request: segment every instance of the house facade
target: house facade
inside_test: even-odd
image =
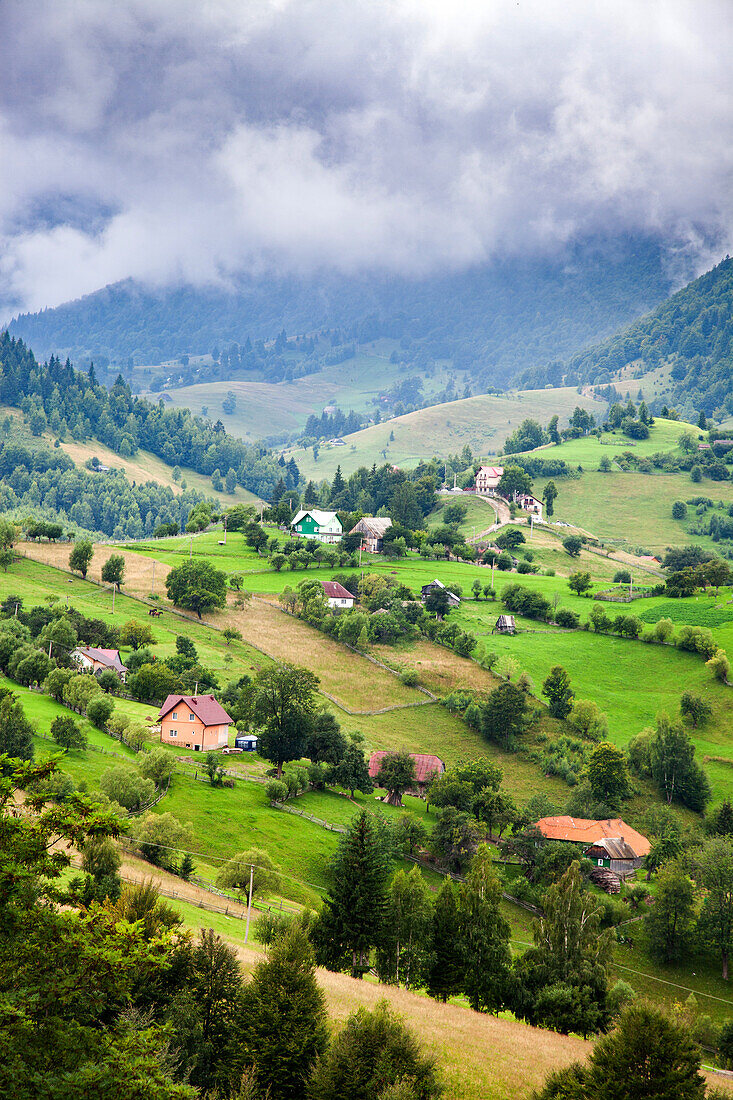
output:
[[[233,720],[213,696],[209,694],[194,696],[168,695],[158,715],[161,725],[161,742],[176,745],[196,751],[206,751],[220,749],[228,744],[229,727]]]
[[[532,495],[528,494],[516,493],[514,497],[514,502],[523,510],[534,514],[537,519],[542,521],[543,503]]]
[[[601,838],[584,850],[584,856],[588,859],[597,867],[611,870],[621,877],[628,875],[642,866],[643,862],[643,857],[637,854],[633,847],[623,837],[617,838]]]
[[[338,582],[328,581],[322,583],[328,605],[332,608],[341,609],[349,609],[353,608],[355,602],[355,598],[352,593]]]
[[[79,646],[72,650],[70,656],[80,671],[98,675],[104,671],[114,671],[123,684],[126,680],[127,668],[122,662],[118,650]]]
[[[364,517],[351,529],[350,534],[359,534],[361,538],[361,549],[366,552],[377,553],[383,550],[385,532],[393,525],[390,517]]]
[[[313,509],[299,511],[291,523],[291,533],[302,538],[315,539],[325,543],[338,543],[341,539],[343,532],[342,524],[335,512],[329,512]]]
[[[475,484],[475,491],[480,494],[495,494],[500,480],[504,472],[504,467],[485,466],[481,466],[476,475]]]

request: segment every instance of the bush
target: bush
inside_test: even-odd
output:
[[[672,515],[674,519],[680,520],[685,518],[687,514],[687,505],[682,501],[678,501],[673,502],[672,511]]]
[[[92,698],[87,707],[87,715],[92,724],[98,728],[104,730],[108,721],[111,716],[114,709],[114,702],[106,695],[103,695]]]
[[[579,615],[573,610],[566,608],[559,608],[556,613],[555,618],[557,625],[567,628],[578,628],[580,621]]]
[[[61,747],[67,749],[85,750],[87,746],[87,736],[70,716],[58,716],[52,724],[50,731],[52,739]]]
[[[290,792],[287,784],[279,780],[271,780],[266,786],[266,795],[269,802],[284,802],[289,796]]]
[[[418,685],[419,681],[419,677],[417,671],[413,669],[405,669],[400,675],[400,680],[404,685],[413,687]]]

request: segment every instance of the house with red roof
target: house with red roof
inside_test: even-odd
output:
[[[535,825],[547,839],[571,842],[582,846],[584,853],[592,852],[589,858],[597,860],[622,860],[638,867],[651,849],[649,840],[620,819],[590,820],[565,815],[541,818]],[[612,863],[599,861],[598,866],[609,866],[616,871]],[[614,840],[617,844],[606,844]],[[601,854],[601,848],[608,854]]]
[[[416,789],[407,792],[419,796],[424,795],[426,787],[435,776],[445,771],[445,763],[436,756],[429,754],[409,753],[415,764]],[[383,758],[391,754],[385,751],[376,751],[370,756],[369,765],[369,775],[371,779],[375,780],[379,772]]]
[[[329,607],[341,609],[349,609],[353,608],[355,601],[354,595],[340,583],[331,581],[326,581],[322,583]]]
[[[199,751],[207,751],[222,748],[228,744],[229,727],[233,720],[212,694],[189,696],[172,694],[167,697],[159,713],[159,718],[161,725],[161,742]]]
[[[504,467],[485,466],[481,466],[476,475],[475,484],[475,491],[480,494],[494,494],[503,475],[504,471]]]
[[[98,675],[102,672],[109,670],[115,672],[121,681],[125,683],[127,671],[127,667],[122,663],[118,649],[107,649],[95,647],[78,646],[71,652],[70,656],[80,671]]]

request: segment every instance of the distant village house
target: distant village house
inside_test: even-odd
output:
[[[393,525],[390,517],[363,517],[352,529],[349,533],[361,535],[361,549],[366,552],[377,553],[383,550],[385,533]]]
[[[542,835],[548,839],[568,842],[579,845],[584,855],[600,868],[606,868],[621,876],[628,874],[642,865],[643,859],[651,849],[649,840],[620,819],[590,820],[563,816],[541,818],[536,824]]]
[[[168,695],[159,713],[159,719],[161,723],[161,742],[191,748],[195,751],[206,751],[220,749],[228,744],[229,727],[233,720],[215,698],[210,694],[194,696]]]
[[[70,655],[80,671],[98,675],[105,671],[114,671],[123,684],[126,680],[127,668],[122,662],[118,650],[79,646],[72,651]]]
[[[476,475],[475,484],[475,489],[477,493],[490,494],[495,494],[500,480],[504,472],[504,467],[485,466],[481,466]]]
[[[448,600],[449,607],[458,607],[462,600],[455,594],[446,588],[446,586],[438,579],[436,579],[422,586],[421,591],[421,597],[423,601],[433,591],[437,589],[442,589],[447,592]]]
[[[340,583],[331,581],[322,582],[322,584],[329,607],[340,609],[349,609],[353,608],[355,601],[354,595]]]
[[[338,543],[341,539],[343,532],[342,524],[335,512],[330,512],[313,509],[299,511],[291,522],[291,531],[294,535],[309,539],[315,539],[324,543]]]

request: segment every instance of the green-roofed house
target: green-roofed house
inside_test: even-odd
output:
[[[291,522],[291,531],[293,535],[310,539],[314,539],[326,543],[336,543],[340,541],[343,533],[342,525],[336,513],[312,509],[299,511]]]

